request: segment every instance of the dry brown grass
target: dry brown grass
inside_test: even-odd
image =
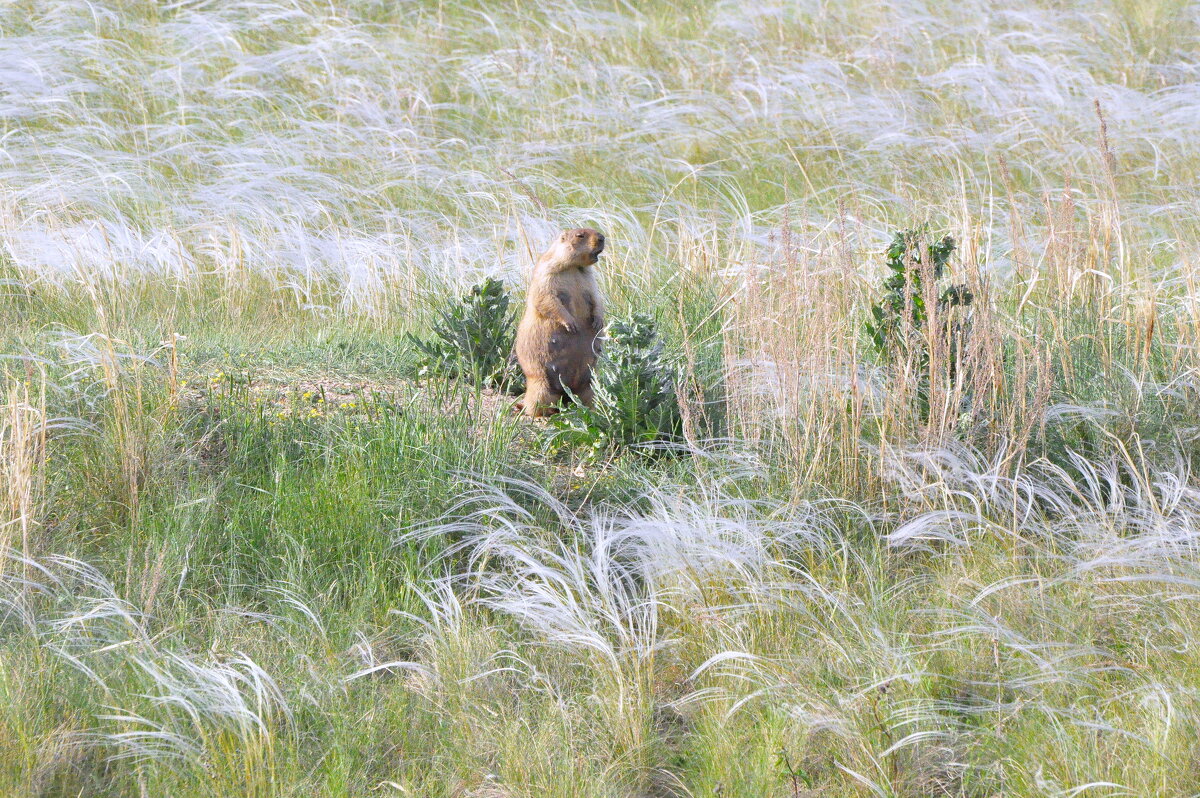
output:
[[[4,389],[4,403],[0,408],[0,553],[19,546],[20,552],[27,557],[33,553],[39,521],[39,501],[44,488],[42,466],[46,454],[45,391],[43,382],[40,392],[33,392],[30,380],[9,379]],[[0,557],[0,573],[8,562],[7,558]]]

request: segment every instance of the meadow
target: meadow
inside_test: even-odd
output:
[[[518,2],[339,0],[12,0],[0,6],[0,794],[17,796],[830,797],[1200,796],[1200,51],[1200,7],[1185,0],[827,0]],[[584,446],[511,412],[511,396],[423,365],[420,350],[458,297],[488,277],[501,280],[519,306],[532,263],[561,227],[599,227],[610,243],[597,268],[614,319],[649,316],[672,368],[674,428],[651,443]],[[944,309],[926,272],[928,323],[878,347],[867,326],[886,291],[888,242],[903,228],[955,239],[944,280],[973,297],[954,314],[954,339],[935,332]]]

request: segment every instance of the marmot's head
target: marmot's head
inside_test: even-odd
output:
[[[563,231],[551,246],[544,257],[552,261],[557,269],[583,268],[595,264],[605,245],[605,238],[599,231],[589,228],[577,228]]]

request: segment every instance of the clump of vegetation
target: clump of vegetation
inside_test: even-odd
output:
[[[951,309],[970,307],[974,298],[968,287],[962,283],[938,287],[957,244],[948,234],[936,242],[929,238],[927,228],[898,230],[886,251],[887,266],[891,273],[883,282],[884,296],[871,309],[871,319],[864,325],[873,347],[883,360],[893,365],[904,363],[912,369],[917,381],[917,395],[923,417],[928,414],[931,351],[934,346],[945,346],[945,379],[952,384],[961,368],[967,328],[964,318]]]
[[[426,341],[409,334],[407,338],[420,354],[420,377],[435,375],[468,379],[474,386],[519,393],[524,389],[524,379],[512,355],[515,338],[516,312],[508,292],[500,280],[488,278],[457,299],[449,302],[438,313],[435,339]]]
[[[618,448],[673,439],[681,430],[681,419],[675,395],[676,366],[666,354],[653,320],[643,314],[634,314],[628,318],[612,320],[608,326],[602,352],[595,366],[592,383],[594,395],[593,407],[576,403],[550,419],[556,430],[553,439],[556,446],[572,444],[588,447],[594,456]]]

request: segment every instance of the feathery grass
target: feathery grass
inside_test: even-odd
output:
[[[599,3],[171,2],[20,0],[0,8],[0,615],[0,793],[16,795],[776,796],[1196,795],[1199,650],[1200,272],[1196,271],[1200,12],[1179,0],[984,3],[911,0]],[[510,399],[420,371],[406,335],[430,340],[445,300],[490,277],[516,287],[560,227],[598,226],[610,244],[597,268],[613,315],[652,317],[677,371],[677,457],[590,456],[507,411]],[[946,277],[972,292],[970,331],[952,353],[932,336],[920,357],[882,359],[865,334],[894,230],[923,227],[958,244]]]

